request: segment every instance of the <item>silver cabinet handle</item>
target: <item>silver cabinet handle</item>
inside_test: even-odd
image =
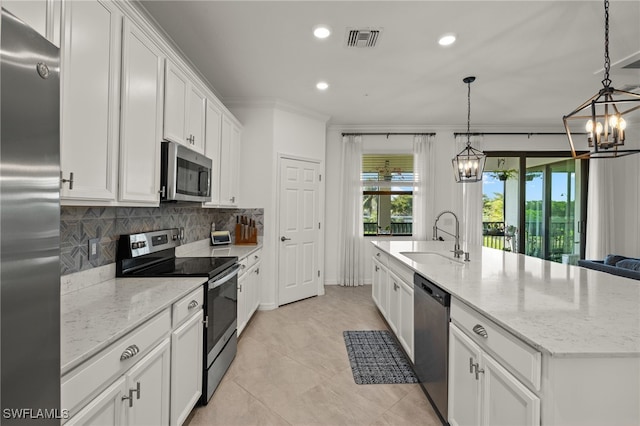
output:
[[[238,287],[238,289],[241,293],[242,291],[242,285],[241,283]]]
[[[375,254],[377,255],[375,256],[380,257],[380,253],[379,252]]]
[[[484,374],[484,369],[480,369],[479,366],[479,364],[476,364],[475,373],[475,379],[478,380],[479,380],[479,374]]]
[[[395,282],[393,283],[394,287],[394,291],[397,291],[398,287],[397,283]]]
[[[69,179],[64,179],[63,177],[63,173],[62,171],[60,172],[61,188],[64,183],[69,183],[69,190],[71,190],[73,189],[74,177],[74,173],[72,172],[70,172],[69,177]]]
[[[472,374],[474,372],[474,368],[478,365],[473,363],[473,359],[471,356],[469,359],[469,365],[470,373]]]
[[[291,240],[291,238],[286,238],[285,236],[281,236],[280,240],[283,242],[289,240]]]
[[[233,204],[235,201],[235,196],[234,196],[230,198],[230,200]]]
[[[166,195],[166,187],[164,186],[163,185],[159,191],[157,191],[161,194],[161,198],[164,198]]]
[[[377,272],[380,268],[376,265],[375,266],[375,271]]]
[[[190,310],[198,306],[198,302],[196,300],[192,300],[188,305],[188,310]]]
[[[484,338],[488,338],[488,334],[486,330],[482,325],[478,324],[473,327],[473,331],[477,334]]]
[[[140,400],[140,382],[137,382],[137,385],[135,389],[129,389],[128,394],[128,396],[123,396],[122,395],[121,400],[128,400],[129,402],[128,404],[130,408],[133,407],[133,393],[136,392],[137,396],[136,395],[136,399]]]
[[[254,255],[254,259],[256,260],[260,258],[259,257],[258,255]]]
[[[254,272],[257,274],[259,274],[259,268],[256,268],[256,270]]]
[[[121,355],[120,360],[123,361],[133,357],[134,356],[139,353],[139,349],[136,344],[132,345],[131,345],[125,349],[125,350]]]

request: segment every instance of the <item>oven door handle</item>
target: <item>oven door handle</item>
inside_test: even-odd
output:
[[[231,272],[230,272],[223,277],[219,279],[214,278],[209,281],[208,284],[208,289],[211,290],[220,286],[230,280],[234,277],[238,275],[240,268],[240,264],[235,264],[232,268]]]

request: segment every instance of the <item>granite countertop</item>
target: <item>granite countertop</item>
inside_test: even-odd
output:
[[[481,313],[535,348],[552,356],[583,357],[640,357],[640,282],[585,268],[552,262],[528,256],[482,247],[469,248],[471,262],[456,262],[452,255],[453,241],[373,241],[375,246],[451,293],[454,297]],[[401,252],[431,252],[439,254],[418,263],[405,256]]]

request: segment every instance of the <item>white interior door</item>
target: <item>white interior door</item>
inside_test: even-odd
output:
[[[318,262],[318,254],[320,238],[319,223],[319,163],[315,162],[286,158],[280,158],[279,207],[279,291],[278,304],[281,305],[317,295],[319,275]]]

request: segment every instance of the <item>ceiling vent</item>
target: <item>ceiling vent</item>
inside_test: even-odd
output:
[[[374,48],[377,44],[380,35],[382,31],[382,28],[347,28],[346,33],[346,46],[352,48]]]

